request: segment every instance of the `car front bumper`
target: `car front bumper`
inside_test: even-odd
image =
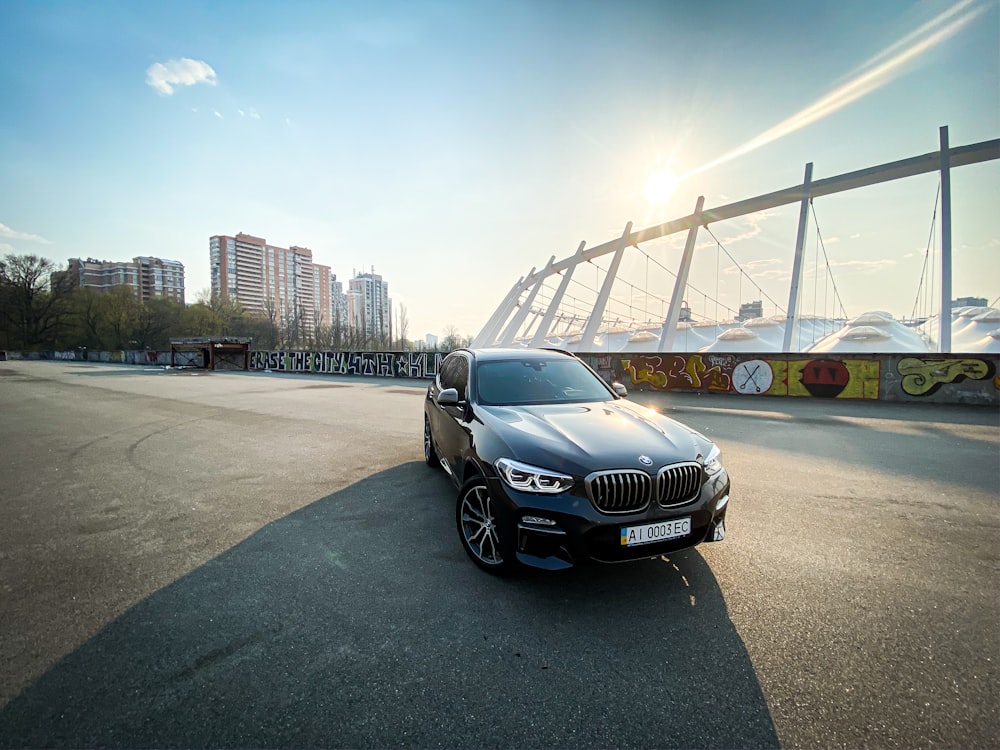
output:
[[[516,554],[519,562],[528,566],[552,570],[567,569],[585,561],[621,562],[655,557],[710,541],[719,541],[725,537],[725,519],[729,501],[730,481],[724,470],[703,485],[698,498],[684,506],[663,508],[654,503],[642,512],[612,515],[599,512],[587,498],[572,494],[540,495],[514,491],[496,477],[489,482],[491,496],[502,501],[516,535]],[[622,544],[622,529],[690,517],[690,532],[681,537],[633,546]]]

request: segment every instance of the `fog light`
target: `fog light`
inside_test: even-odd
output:
[[[550,519],[539,517],[529,516],[525,516],[521,519],[525,523],[543,526],[556,526],[556,522]]]
[[[729,502],[729,495],[727,494],[720,499],[716,506],[716,511],[722,510]]]
[[[720,541],[724,540],[726,535],[725,524],[724,519],[721,519],[715,524],[713,534],[712,541]]]

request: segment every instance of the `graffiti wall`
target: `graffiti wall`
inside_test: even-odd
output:
[[[5,356],[10,359],[72,361],[148,365],[170,365],[170,351],[130,350],[115,350],[109,351],[78,349],[76,350],[56,351],[4,352]]]
[[[616,380],[637,391],[684,391],[748,397],[760,396],[924,402],[1000,406],[1000,354],[853,355],[753,354],[696,353],[658,354],[599,354],[579,355],[608,381]],[[435,378],[446,352],[376,352],[250,351],[249,370],[385,378]],[[50,359],[169,366],[170,352],[121,351],[15,352],[2,352],[6,359]],[[202,353],[177,353],[176,366],[203,366]]]
[[[319,352],[297,351],[250,351],[249,356],[249,369],[280,372],[362,376],[371,377],[431,378],[436,376],[439,364],[446,354],[438,352]]]
[[[616,379],[635,390],[680,390],[748,396],[774,396],[901,401],[922,401],[1000,405],[1000,355],[928,355],[919,357],[898,355],[825,355],[814,357],[798,354],[726,354],[692,353],[686,354],[581,355],[606,378]]]
[[[617,355],[603,353],[580,355],[607,380],[618,380],[633,390],[681,390],[744,396],[776,396],[827,399],[852,399],[898,401],[924,401],[1000,405],[1000,356],[939,355],[920,357],[893,355],[825,355],[814,357],[798,354],[714,354],[710,353]],[[250,351],[249,364],[250,370],[389,378],[434,378],[446,352],[364,352]]]

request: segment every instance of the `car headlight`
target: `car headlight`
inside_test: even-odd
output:
[[[704,461],[704,468],[707,475],[711,476],[720,472],[723,468],[721,460],[721,452],[717,445],[713,445]]]
[[[495,467],[499,475],[508,486],[517,491],[547,494],[557,494],[567,490],[573,486],[574,479],[570,476],[526,464],[506,458],[500,458],[495,463]]]

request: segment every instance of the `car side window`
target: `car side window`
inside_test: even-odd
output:
[[[438,375],[438,382],[439,388],[443,390],[450,387],[450,384],[453,379],[454,361],[454,356],[448,356],[442,361]]]
[[[463,354],[455,353],[445,358],[442,363],[439,378],[441,389],[454,388],[458,391],[459,400],[465,400],[468,380],[468,360]]]
[[[456,366],[455,378],[453,386],[458,390],[459,400],[465,401],[466,397],[469,374],[469,361],[465,356],[459,355],[457,359]]]

